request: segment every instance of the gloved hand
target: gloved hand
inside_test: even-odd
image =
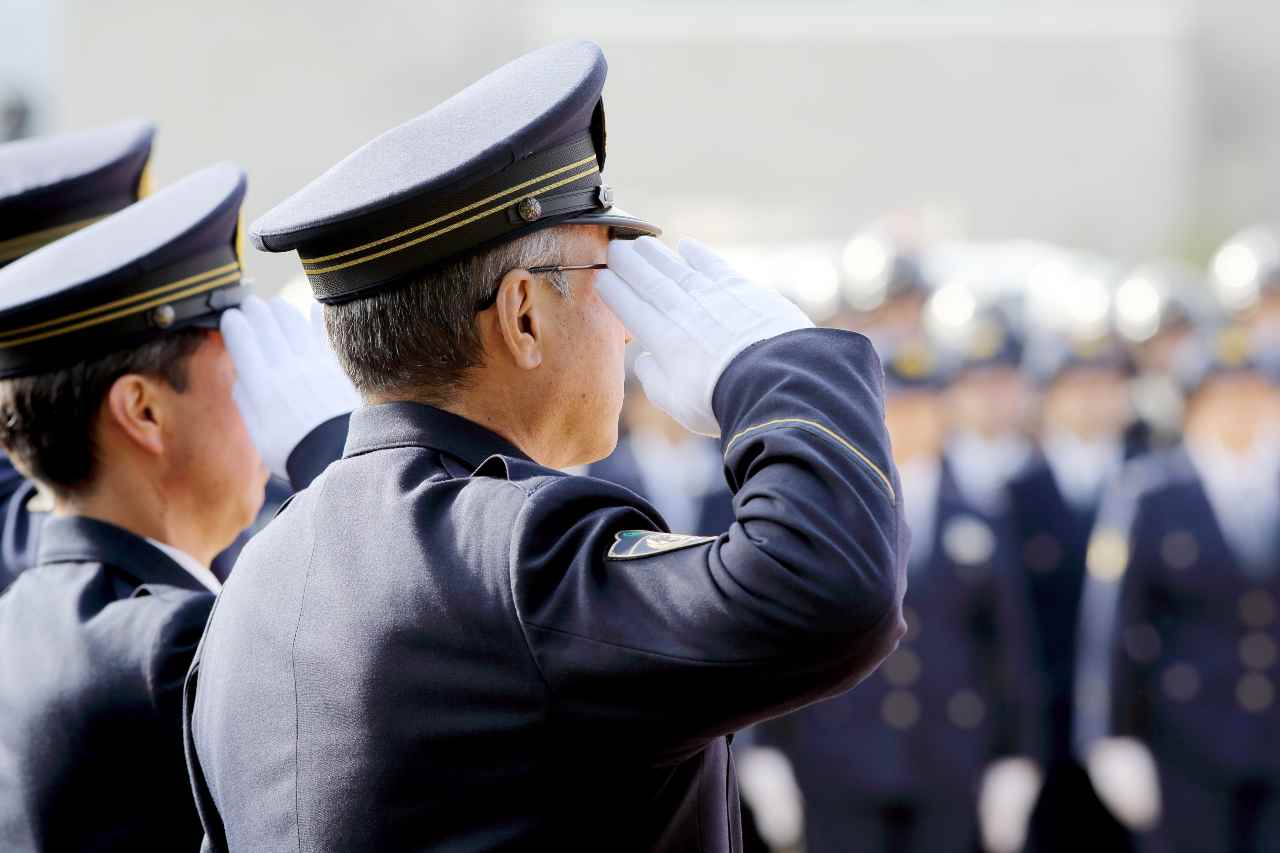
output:
[[[360,397],[327,343],[316,304],[311,324],[282,298],[272,299],[269,303],[250,295],[238,308],[222,313],[219,327],[238,374],[232,393],[256,447],[273,474],[288,478],[286,464],[292,450],[316,427],[334,417],[348,413],[360,404]]]
[[[1153,827],[1159,819],[1161,804],[1160,789],[1155,761],[1147,747],[1135,738],[1114,737],[1100,739],[1088,752],[1086,766],[1098,796],[1112,813],[1130,829],[1143,830]]]
[[[774,850],[795,848],[801,840],[804,822],[803,799],[789,761],[779,749],[768,747],[753,747],[743,751],[737,759],[738,781],[742,797],[755,815],[756,827],[764,841]]]
[[[717,381],[732,359],[750,345],[789,331],[814,326],[802,310],[780,294],[740,277],[710,248],[691,240],[681,241],[679,257],[651,236],[632,241],[611,241],[608,253],[609,270],[597,274],[596,290],[647,351],[636,360],[634,369],[650,400],[692,432],[714,437],[721,433],[712,408],[712,397]]]
[[[980,789],[978,807],[979,821],[985,849],[996,853],[1014,853],[1023,847],[1031,814],[1042,784],[1042,774],[1034,761],[1024,757],[1011,757],[995,761],[985,770]]]

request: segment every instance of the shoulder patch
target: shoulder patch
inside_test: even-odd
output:
[[[616,534],[614,542],[607,555],[607,559],[616,560],[626,560],[637,559],[691,547],[717,540],[716,536],[699,536],[639,530],[626,530]]]

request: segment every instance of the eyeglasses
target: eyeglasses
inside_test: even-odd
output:
[[[597,263],[595,264],[571,265],[557,265],[529,267],[526,271],[533,274],[545,274],[576,270],[603,270],[608,269],[608,263]],[[495,304],[501,279],[501,277],[493,282],[493,289],[489,295],[477,305],[475,311],[478,312],[486,310]]]

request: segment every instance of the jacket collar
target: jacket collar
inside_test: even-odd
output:
[[[113,524],[81,516],[49,517],[41,531],[36,565],[67,562],[97,562],[109,565],[136,579],[141,584],[150,583],[167,585],[198,592],[208,592],[207,588],[177,563],[143,538]]]
[[[529,460],[528,456],[504,438],[469,420],[431,406],[409,402],[394,402],[361,407],[352,414],[344,452],[344,458],[376,450],[398,447],[420,447],[436,449],[457,458],[474,470],[490,456],[500,455]]]

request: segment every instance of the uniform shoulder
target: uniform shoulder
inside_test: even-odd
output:
[[[596,495],[603,501],[614,500],[630,505],[638,505],[651,509],[646,501],[630,489],[610,481],[587,475],[579,475],[541,465],[530,460],[502,455],[494,455],[485,460],[474,472],[473,479],[507,483],[517,488],[526,498],[577,495]]]
[[[585,527],[608,529],[610,539],[618,530],[635,530],[666,532],[668,528],[658,511],[646,500],[626,487],[595,477],[572,474],[543,466],[526,459],[494,455],[476,469],[469,486],[485,488],[484,483],[496,484],[518,493],[520,505],[516,511],[513,533],[521,548],[552,549],[576,540]]]
[[[145,635],[147,639],[143,668],[149,694],[158,706],[165,704],[179,690],[209,618],[215,599],[211,593],[161,585],[144,585],[129,602],[140,611],[140,616],[146,623]]]

